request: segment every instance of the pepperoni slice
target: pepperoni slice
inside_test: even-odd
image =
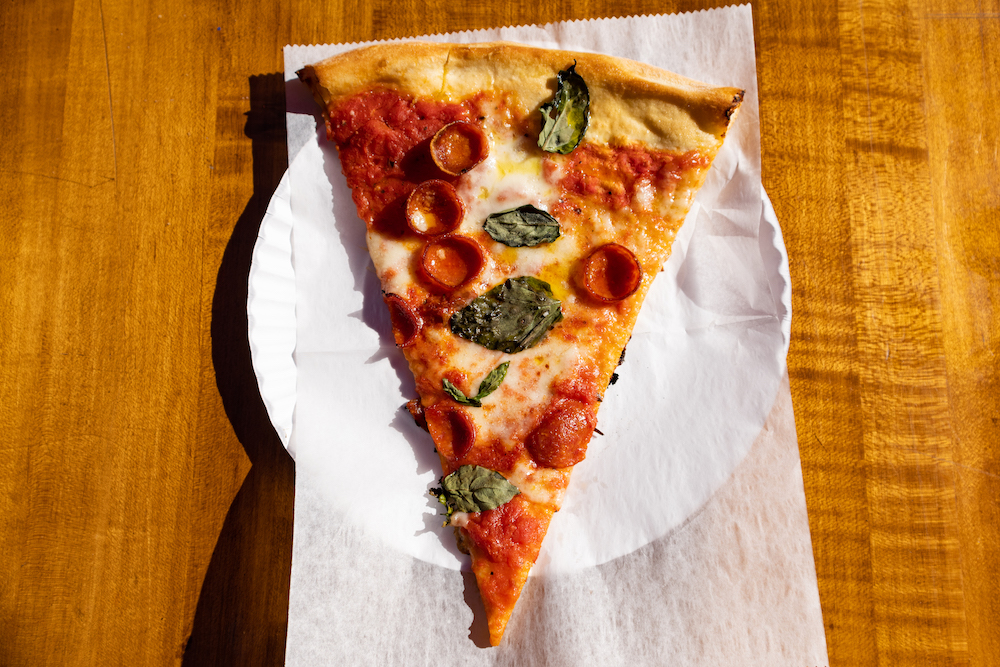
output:
[[[447,235],[428,241],[423,250],[419,264],[421,278],[432,287],[439,291],[450,292],[474,279],[481,271],[485,263],[483,250],[473,239],[459,235]]]
[[[422,320],[406,301],[396,294],[385,294],[383,298],[389,310],[395,342],[398,347],[405,347],[413,343],[422,328]]]
[[[409,195],[406,202],[406,221],[410,229],[419,236],[426,237],[438,236],[452,231],[458,227],[464,215],[464,205],[453,186],[445,181],[435,179],[422,182]]]
[[[484,160],[489,155],[489,142],[483,130],[477,124],[461,121],[457,121],[446,125],[433,136],[430,145],[431,157],[440,170],[451,176],[457,176],[470,170]]]
[[[594,410],[584,402],[573,399],[567,399],[558,402],[548,410],[526,441],[526,447],[534,460],[540,465],[553,468],[561,468],[571,466],[583,460],[596,425]]]
[[[640,285],[642,278],[642,271],[637,259],[632,252],[623,246],[613,243],[598,247],[583,263],[583,286],[588,294],[599,301],[609,303],[622,300],[634,293]]]
[[[425,410],[425,416],[428,429],[438,450],[447,458],[453,460],[459,460],[467,454],[474,444],[476,436],[476,427],[473,419],[466,410],[457,406],[437,404]]]

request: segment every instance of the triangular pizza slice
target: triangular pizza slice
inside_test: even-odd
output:
[[[561,505],[573,466],[583,459],[597,424],[598,408],[626,346],[645,295],[670,253],[671,245],[743,99],[740,89],[711,87],[644,64],[601,55],[540,49],[507,43],[474,44],[396,43],[358,49],[305,68],[299,73],[322,107],[328,136],[338,147],[342,169],[367,232],[368,249],[381,284],[397,341],[414,375],[418,396],[407,405],[416,420],[428,429],[442,464],[442,486],[437,491],[464,551],[468,551],[487,613],[491,644],[499,642],[552,518]]]

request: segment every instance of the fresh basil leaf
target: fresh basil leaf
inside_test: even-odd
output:
[[[568,154],[580,143],[586,131],[589,119],[589,90],[583,79],[575,70],[575,62],[569,68],[558,73],[556,93],[552,102],[541,106],[543,125],[538,138],[538,146],[548,152]]]
[[[443,379],[443,390],[457,402],[464,405],[468,405],[472,407],[481,407],[481,401],[497,389],[503,381],[505,377],[509,366],[509,362],[504,362],[491,371],[479,385],[478,392],[475,397],[466,397],[462,391],[455,385],[447,379]]]
[[[453,333],[492,350],[514,353],[528,349],[540,342],[551,328],[562,319],[561,303],[553,297],[549,284],[530,276],[509,279],[476,298],[465,307],[451,316],[450,327]]]
[[[454,472],[440,480],[442,485],[438,495],[439,500],[447,506],[449,515],[454,512],[478,512],[495,509],[510,501],[520,491],[498,472],[474,465],[463,465]]]
[[[475,399],[482,400],[498,388],[505,378],[510,362],[503,362],[489,373],[483,381],[481,382]]]
[[[443,379],[443,390],[457,402],[463,405],[468,405],[472,407],[481,407],[481,403],[479,399],[474,397],[466,397],[461,390],[447,379]]]
[[[489,215],[484,224],[484,229],[496,241],[512,247],[534,246],[555,241],[560,235],[559,222],[552,215],[529,204]]]

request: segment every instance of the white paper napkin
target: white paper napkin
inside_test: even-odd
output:
[[[772,288],[774,268],[762,250],[757,99],[751,11],[747,6],[691,14],[577,22],[433,36],[428,39],[466,42],[502,39],[576,50],[594,50],[651,63],[703,81],[747,89],[742,110],[642,311],[617,385],[608,390],[598,418],[604,437],[594,439],[586,461],[577,466],[563,510],[557,514],[501,647],[484,650],[485,624],[474,580],[427,492],[440,474],[431,441],[399,406],[415,394],[408,367],[394,345],[363,235],[333,147],[318,135],[316,109],[293,72],[350,46],[285,47],[296,299],[298,400],[289,448],[296,460],[296,503],[287,661],[290,665],[381,664],[664,664],[825,664],[825,647],[787,382],[783,380],[787,313]]]

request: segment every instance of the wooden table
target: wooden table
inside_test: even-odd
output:
[[[0,424],[0,665],[280,665],[284,654],[295,469],[271,428],[256,388],[246,338],[246,280],[257,226],[286,164],[281,46],[288,43],[352,41],[480,27],[705,8],[708,0],[596,2],[230,2],[85,0],[4,3],[0,11],[3,103],[0,107],[0,298]],[[892,0],[851,3],[767,1],[753,3],[760,92],[764,182],[781,221],[792,269],[794,314],[789,368],[830,660],[833,665],[985,665],[1000,662],[1000,459],[1000,380],[1000,205],[997,91],[1000,85],[1000,6],[996,0]]]

